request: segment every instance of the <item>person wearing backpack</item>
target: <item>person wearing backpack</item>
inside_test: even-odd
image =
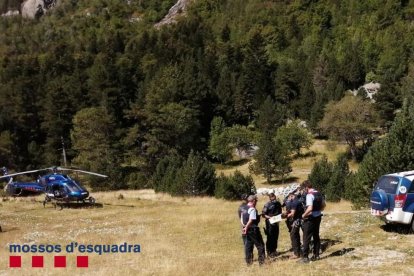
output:
[[[259,228],[260,216],[258,213],[256,208],[257,198],[255,195],[250,195],[247,200],[249,209],[247,214],[242,214],[242,224],[245,225],[242,231],[243,234],[246,235],[245,252],[245,256],[247,265],[251,265],[253,262],[253,251],[255,245],[258,252],[258,260],[260,265],[264,264],[265,258],[265,249],[263,239]]]
[[[249,206],[248,208],[247,201],[248,196],[247,194],[243,194],[241,197],[242,202],[238,209],[238,217],[240,221],[241,225],[242,230],[243,229],[245,225],[243,223],[243,216],[246,216],[248,212]],[[243,245],[247,244],[246,243],[246,234],[245,236],[242,232],[242,237]]]
[[[314,242],[313,253],[311,260],[319,260],[320,242],[320,235],[319,237],[320,225],[322,216],[322,212],[326,205],[322,194],[318,191],[312,188],[312,184],[309,180],[305,180],[301,185],[305,190],[307,194],[306,197],[306,208],[302,216],[303,220],[303,257],[298,262],[305,263],[309,263],[310,260],[308,256],[309,254],[310,242],[312,238]]]

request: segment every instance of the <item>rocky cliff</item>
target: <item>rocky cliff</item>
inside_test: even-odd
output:
[[[53,7],[57,4],[58,0],[2,0],[0,3],[1,10],[0,11],[2,16],[6,16],[21,15],[27,18],[34,18],[39,17],[46,13],[49,9]]]
[[[176,22],[177,17],[183,15],[186,9],[191,2],[196,0],[178,0],[175,5],[171,7],[168,13],[161,21],[154,25],[157,29],[158,28],[162,26],[162,25],[169,24]]]

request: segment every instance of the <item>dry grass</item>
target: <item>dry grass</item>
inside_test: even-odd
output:
[[[294,261],[287,258],[290,245],[285,224],[281,223],[281,232],[279,242],[279,251],[283,253],[276,261],[268,261],[264,267],[259,267],[256,261],[252,267],[245,267],[238,222],[235,214],[239,203],[207,198],[174,198],[164,194],[155,194],[151,189],[140,191],[120,191],[94,194],[99,202],[103,204],[103,208],[66,208],[62,210],[55,209],[49,204],[46,209],[39,203],[27,198],[1,202],[1,224],[5,232],[0,234],[0,275],[53,275],[58,273],[64,275],[82,274],[97,275],[236,275],[256,274],[261,275],[272,273],[280,275],[302,274],[311,275],[345,275],[388,274],[411,275],[414,267],[408,265],[414,261],[413,241],[412,236],[386,232],[379,227],[381,223],[366,212],[352,212],[348,202],[328,205],[322,224],[321,237],[328,246],[322,255],[322,260],[308,265],[297,265]],[[118,253],[99,255],[89,254],[89,268],[75,268],[75,254],[68,254],[68,265],[66,269],[53,268],[53,254],[45,255],[45,268],[39,269],[30,268],[31,254],[23,254],[23,267],[19,269],[8,269],[8,243],[27,244],[59,244],[63,246],[73,241],[84,244],[120,244],[124,242],[141,245],[141,253]],[[266,198],[262,197],[258,204],[260,210]],[[120,193],[125,199],[117,199]]]

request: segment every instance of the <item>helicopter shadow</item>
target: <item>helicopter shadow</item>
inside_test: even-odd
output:
[[[51,203],[52,206],[57,209],[58,207],[61,210],[65,208],[72,209],[84,209],[99,208],[103,208],[103,204],[101,203],[90,203],[84,202],[86,203],[68,202],[57,202],[55,203]]]

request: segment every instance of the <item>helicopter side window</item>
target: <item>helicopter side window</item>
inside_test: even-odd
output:
[[[64,189],[58,185],[54,185],[53,184],[52,191],[55,197],[62,197],[64,193]]]

